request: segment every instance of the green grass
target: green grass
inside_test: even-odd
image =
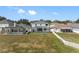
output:
[[[73,33],[58,33],[61,37],[68,41],[72,42],[79,43],[79,34]]]
[[[30,52],[28,53],[32,52],[33,54],[33,52],[38,53],[58,53],[63,52],[63,53],[67,52],[65,53],[69,52],[67,53],[72,52],[79,52],[79,49],[71,48],[73,47],[66,46],[58,39],[51,33],[31,33],[28,35],[0,35],[0,52],[16,52],[20,53],[23,52],[21,53],[25,52],[23,53],[28,52],[26,53]]]

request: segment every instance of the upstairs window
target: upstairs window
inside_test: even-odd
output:
[[[34,25],[37,26],[37,24]]]
[[[45,25],[48,26],[48,24]]]

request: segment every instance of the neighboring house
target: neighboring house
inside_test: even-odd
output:
[[[72,27],[72,31],[78,33],[79,33],[79,23],[74,23],[70,26]]]
[[[18,35],[23,34],[27,31],[26,30],[25,27],[19,25],[14,22],[13,22],[6,20],[2,20],[4,21],[0,21],[0,34],[20,34]]]
[[[57,23],[55,23],[51,25],[51,28],[56,32],[72,32],[72,28],[71,28],[70,24]]]
[[[13,27],[14,24],[11,22],[6,20],[2,20],[1,22],[0,20],[0,34],[3,34],[3,30],[4,31],[6,30],[3,28],[8,27]]]
[[[54,30],[52,31],[59,32],[74,32],[79,33],[79,24],[77,23],[69,23],[65,24],[61,23],[52,23],[50,27],[52,29]]]
[[[31,32],[31,25],[22,24],[18,24],[18,26],[20,26],[24,28],[25,28],[26,31]]]
[[[47,22],[43,21],[33,21],[32,23],[31,21],[32,32],[49,32],[50,31],[49,24]]]

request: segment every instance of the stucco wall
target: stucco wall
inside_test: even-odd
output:
[[[78,33],[79,33],[79,29],[72,29],[73,32]]]
[[[48,27],[32,27],[32,32],[38,32],[37,29],[38,28],[42,28],[42,32],[49,32],[50,30],[50,28]],[[44,30],[45,29],[47,30]]]
[[[54,32],[61,32],[61,29],[54,29],[56,28],[52,29]]]
[[[9,24],[0,24],[0,27],[9,27]]]

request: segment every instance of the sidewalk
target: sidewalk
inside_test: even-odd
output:
[[[78,48],[79,50],[79,44],[72,42],[67,41],[65,40],[53,31],[53,29],[51,29],[51,31],[56,37],[62,41],[65,45],[70,46],[74,48]]]

